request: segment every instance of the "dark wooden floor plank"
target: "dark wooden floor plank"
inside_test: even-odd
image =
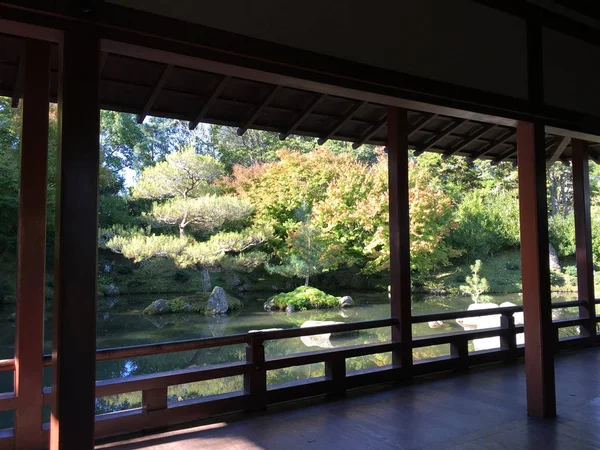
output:
[[[600,372],[600,348],[560,354],[556,361],[558,418],[546,420],[527,418],[526,411],[524,364],[475,369],[464,374],[416,380],[413,384],[359,395],[350,392],[345,399],[287,406],[249,416],[228,416],[212,424],[135,438],[128,441],[104,444],[96,448],[179,450],[200,448],[246,450],[252,449],[285,450],[422,449],[435,450],[458,449],[475,450],[498,449],[600,449],[600,381],[584,374]]]

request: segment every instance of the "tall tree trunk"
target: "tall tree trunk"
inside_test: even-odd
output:
[[[309,285],[310,278],[310,274],[308,272],[307,275],[305,277],[305,283],[304,285],[308,287]]]
[[[179,230],[180,238],[184,238],[185,236],[185,227],[179,226]]]
[[[201,270],[202,282],[204,291],[209,292],[211,292],[212,288],[212,284],[209,272],[207,268],[203,267]]]

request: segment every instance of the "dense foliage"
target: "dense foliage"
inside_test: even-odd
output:
[[[182,267],[202,268],[215,267],[247,273],[259,268],[309,284],[318,274],[338,269],[351,270],[366,277],[387,271],[389,264],[389,223],[387,157],[382,150],[367,145],[355,150],[347,143],[329,141],[318,147],[316,139],[293,136],[282,142],[276,134],[249,130],[240,137],[234,129],[221,126],[201,126],[192,132],[180,121],[148,117],[142,125],[130,114],[103,111],[101,115],[101,147],[99,205],[100,245],[137,262],[166,257]],[[509,163],[494,164],[426,153],[415,158],[409,151],[411,260],[413,279],[419,283],[429,279],[444,266],[457,263],[467,266],[478,259],[488,259],[519,248],[517,170]],[[0,261],[14,261],[16,250],[19,177],[19,109],[11,109],[9,99],[0,98]],[[547,169],[550,243],[568,266],[575,254],[571,167],[560,162]],[[48,260],[51,267],[54,227],[56,156],[56,110],[51,107],[48,192]],[[593,234],[600,234],[600,205],[592,200]],[[598,192],[598,166],[590,164],[592,195]],[[596,261],[600,260],[600,238],[592,245]],[[0,278],[0,295],[7,289]]]

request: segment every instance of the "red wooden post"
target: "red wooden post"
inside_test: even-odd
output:
[[[21,166],[18,237],[17,308],[15,366],[15,393],[17,397],[17,408],[15,412],[15,435],[17,448],[44,448],[42,429],[43,385],[44,303],[45,276],[46,212],[48,145],[49,85],[50,67],[50,43],[29,39],[25,42],[23,93],[21,124]]]
[[[527,398],[528,412],[529,416],[552,417],[556,415],[554,359],[555,336],[552,321],[551,310],[548,228],[546,190],[546,179],[544,130],[543,125],[521,122],[517,126],[518,165],[520,218],[523,304],[525,332],[525,351]]]
[[[586,142],[574,138],[571,143],[572,149],[575,228],[576,254],[578,286],[578,299],[586,303],[579,310],[580,318],[587,319],[581,328],[581,335],[589,338],[590,344],[594,344],[596,340],[596,322],[594,282],[590,202],[588,146]]]
[[[100,110],[99,112],[99,41],[92,27],[66,31],[62,47],[61,72],[59,95],[59,140],[57,198],[54,327],[52,363],[54,393],[51,420],[51,449],[90,449],[94,447],[95,382],[97,267],[97,232]]]
[[[390,261],[391,316],[398,318],[400,324],[392,327],[392,340],[401,342],[402,346],[398,352],[393,352],[393,365],[402,367],[404,376],[410,379],[412,370],[412,344],[411,301],[410,261],[410,232],[409,199],[408,142],[408,125],[407,110],[396,107],[388,107],[388,143],[389,201]]]

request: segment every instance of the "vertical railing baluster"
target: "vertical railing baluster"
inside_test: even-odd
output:
[[[504,362],[511,362],[517,360],[517,346],[514,313],[509,311],[501,311],[501,327],[506,330],[500,335],[501,349],[505,351]]]
[[[327,379],[332,381],[332,386],[329,395],[333,397],[337,397],[344,396],[346,391],[346,363],[345,358],[335,355],[325,362],[325,375]]]
[[[168,388],[166,387],[162,387],[160,388],[150,389],[142,391],[142,407],[145,413],[149,413],[154,411],[163,410],[167,409],[168,405],[168,394],[167,396]]]
[[[468,369],[469,363],[468,359],[469,355],[468,348],[468,337],[459,335],[455,339],[454,341],[450,343],[451,357],[456,359],[456,363],[454,369],[456,371],[463,371]]]
[[[252,333],[246,348],[246,361],[250,366],[244,376],[244,391],[251,396],[249,411],[258,411],[266,408],[266,397],[267,385],[265,363],[265,358],[264,339],[260,333]]]

